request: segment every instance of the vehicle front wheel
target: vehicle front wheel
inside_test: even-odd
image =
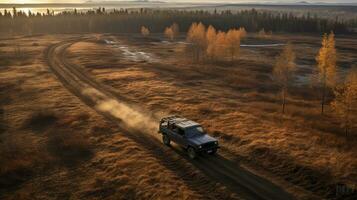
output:
[[[170,146],[170,142],[171,142],[170,138],[166,135],[163,135],[163,142],[166,146]]]
[[[197,154],[194,148],[192,147],[190,147],[187,149],[188,155],[191,159],[195,159],[197,155]]]

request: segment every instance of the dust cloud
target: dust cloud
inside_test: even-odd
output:
[[[83,90],[82,94],[92,99],[96,103],[95,108],[100,111],[107,113],[116,118],[122,121],[127,127],[135,130],[139,130],[143,132],[150,133],[155,133],[157,130],[158,123],[152,118],[150,114],[145,114],[141,112],[126,104],[120,102],[114,98],[109,97],[105,94],[94,88],[88,88]]]

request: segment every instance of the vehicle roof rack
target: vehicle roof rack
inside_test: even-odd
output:
[[[197,126],[201,125],[199,124],[198,123],[191,120],[187,119],[186,118],[175,115],[167,117],[166,117],[161,120],[164,121],[169,121],[169,122],[177,125],[178,127],[185,128],[196,126]]]

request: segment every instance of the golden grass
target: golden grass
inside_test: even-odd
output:
[[[65,199],[69,198],[76,199],[225,199],[230,197],[231,193],[221,185],[217,186],[183,159],[172,153],[169,148],[158,154],[126,137],[125,132],[119,129],[116,124],[110,123],[100,116],[65,89],[44,63],[42,51],[48,45],[73,36],[67,35],[57,36],[39,36],[35,38],[38,45],[33,45],[34,38],[22,38],[12,41],[1,41],[7,43],[17,42],[23,44],[25,53],[31,52],[31,58],[28,63],[19,64],[10,59],[8,68],[0,68],[0,107],[3,114],[0,119],[1,124],[7,124],[0,136],[0,199],[33,199],[40,198],[49,199],[54,198]],[[166,152],[175,159],[171,162],[165,158]],[[11,53],[7,46],[3,46],[1,50]],[[175,166],[179,163],[186,171]]]
[[[191,63],[183,52],[174,45],[147,44],[139,43],[127,38],[119,37],[118,41],[123,41],[145,52],[151,52],[164,58],[161,63],[147,63],[143,64],[119,60],[112,64],[111,55],[107,55],[101,58],[101,62],[106,66],[114,66],[103,69],[96,68],[91,72],[104,83],[113,86],[120,95],[125,96],[128,103],[136,104],[154,112],[179,114],[202,123],[208,130],[220,139],[225,147],[236,155],[268,169],[274,174],[317,194],[327,196],[333,195],[334,189],[333,184],[338,182],[355,184],[357,167],[355,140],[345,139],[341,132],[337,121],[333,118],[329,109],[326,116],[322,117],[319,113],[319,93],[314,88],[297,86],[291,89],[287,104],[287,114],[282,118],[281,113],[280,99],[276,85],[269,79],[275,55],[279,52],[280,48],[249,50],[242,49],[241,59],[233,63],[226,62],[208,63]],[[314,58],[319,46],[319,37],[302,37],[279,36],[279,40],[283,41],[292,40],[295,45],[298,58],[310,65],[312,73]],[[81,56],[71,61],[92,69],[91,58],[79,45],[69,51]],[[118,51],[109,46],[92,44],[91,56],[97,52]],[[337,49],[343,49],[348,44],[356,46],[354,39],[337,39]],[[353,55],[351,51],[341,50],[341,56],[353,61]],[[297,71],[298,75],[306,71]]]
[[[126,102],[162,115],[171,113],[184,115],[203,124],[209,132],[218,138],[225,149],[221,153],[234,155],[239,160],[264,169],[287,181],[320,195],[330,196],[335,182],[356,184],[357,170],[355,141],[339,136],[339,127],[335,120],[330,117],[330,110],[326,117],[320,117],[316,91],[298,87],[294,89],[288,100],[287,114],[283,119],[280,115],[279,98],[276,87],[269,79],[274,54],[279,52],[279,48],[250,51],[242,50],[241,59],[233,63],[225,62],[194,64],[185,57],[183,44],[162,44],[158,41],[140,40],[120,36],[115,38],[141,51],[150,52],[160,58],[165,58],[162,63],[134,62],[124,58],[120,50],[110,48],[102,42],[97,43],[87,42],[79,43],[71,47],[68,54],[74,62],[83,65],[98,79],[115,88],[117,93],[125,97]],[[125,136],[114,124],[108,122],[84,105],[61,85],[47,68],[41,54],[47,45],[71,37],[71,35],[59,35],[55,36],[38,36],[34,45],[34,38],[19,38],[13,41],[1,41],[0,52],[4,52],[0,57],[7,60],[0,60],[0,123],[3,129],[0,133],[0,163],[7,163],[0,166],[0,189],[0,199],[50,198],[139,199],[225,199],[233,197],[222,185],[216,186],[189,164],[183,162],[177,154],[174,162],[168,164],[159,156]],[[316,52],[320,41],[314,37],[304,37],[278,36],[282,40],[293,40],[298,44],[297,55],[306,63]],[[355,40],[339,39],[337,43],[341,53],[341,57],[348,62],[354,61],[351,49],[356,47]],[[17,63],[12,56],[14,52],[13,43],[19,43],[23,52],[30,56],[26,62]],[[174,166],[180,163],[187,169],[188,174],[184,174]],[[193,179],[198,181],[186,181]]]

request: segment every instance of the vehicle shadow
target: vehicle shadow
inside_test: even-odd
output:
[[[203,154],[193,160],[188,157],[186,150],[181,148],[176,145],[171,145],[171,149],[192,164],[198,169],[211,179],[224,185],[229,188],[233,192],[241,195],[248,199],[271,199],[280,200],[294,199],[292,196],[282,189],[269,181],[263,178],[258,176],[236,164],[237,163],[226,158],[221,155],[217,154],[213,156],[211,155]]]

